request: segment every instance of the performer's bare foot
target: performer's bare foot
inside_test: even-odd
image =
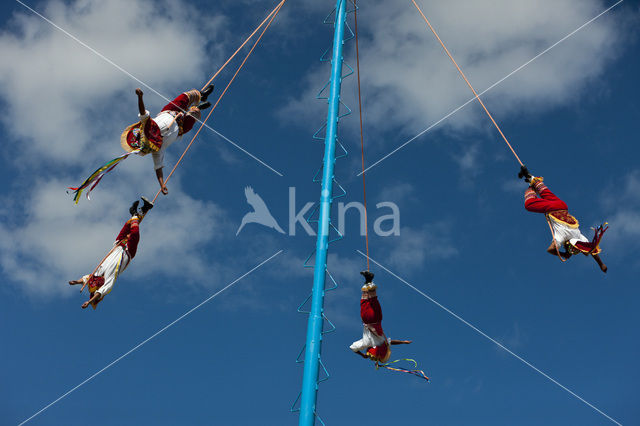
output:
[[[71,280],[70,282],[69,280],[69,285],[74,285],[81,284],[84,282],[81,280]]]

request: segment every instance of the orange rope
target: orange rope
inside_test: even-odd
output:
[[[241,70],[267,30],[275,18],[286,1],[287,0],[282,0],[274,10],[269,15],[270,17],[269,21],[262,31],[260,35],[254,43],[250,50],[219,97],[209,112],[206,118],[201,123],[199,128],[192,138],[170,173],[164,181],[165,185],[168,182],[178,166],[181,162],[204,126],[206,122],[210,117],[214,111]],[[154,203],[161,192],[160,188],[151,202]]]
[[[356,0],[353,0],[354,6],[355,34],[356,53],[357,75],[358,93],[359,109],[360,131],[361,147],[362,169],[363,191],[365,226],[366,255],[367,265],[367,270],[370,270],[369,251],[368,228],[366,190],[364,156],[363,120],[362,115],[361,88],[360,78],[359,55],[358,27],[357,20],[357,9]]]
[[[549,215],[545,214],[545,217],[549,226],[552,235],[552,239],[556,250],[556,254],[559,259],[563,262],[564,262],[568,259],[563,258],[560,253],[557,243],[555,239],[555,233],[552,226],[551,221],[548,216]]]
[[[511,151],[521,166],[524,165],[500,128],[473,87],[463,72],[454,59],[445,45],[418,5],[415,0],[411,0],[414,5],[417,9],[424,20],[439,42],[469,87],[472,91],[474,95],[481,105],[489,117]]]
[[[287,0],[282,0],[267,16],[245,40],[239,47],[204,85],[200,91],[202,91],[221,73],[236,55],[251,39],[258,31],[272,16],[284,3]],[[183,113],[187,112],[171,101],[170,104],[180,109]],[[178,116],[174,117],[174,122],[177,117]]]
[[[220,68],[210,79],[203,87],[201,90],[204,90],[222,71],[226,66],[236,55],[248,42],[258,31],[271,17],[275,13],[277,14],[279,10],[286,1],[287,0],[282,0],[267,16],[260,24],[247,38],[233,54],[229,58]]]

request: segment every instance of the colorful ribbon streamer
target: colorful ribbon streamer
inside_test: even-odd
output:
[[[115,168],[118,164],[129,156],[129,155],[138,153],[141,150],[136,150],[124,154],[106,163],[95,171],[78,187],[69,187],[68,189],[74,191],[74,195],[73,199],[76,205],[79,201],[82,191],[91,185],[86,194],[87,199],[90,199],[89,194],[98,184],[102,178],[102,177]]]
[[[376,363],[376,369],[382,367],[392,371],[396,371],[401,372],[408,373],[426,380],[426,381],[430,381],[429,377],[427,377],[423,370],[416,369],[418,366],[416,361],[412,359],[399,359],[386,363],[382,364]],[[413,363],[414,369],[411,370],[398,367],[391,367],[390,365],[401,361],[405,361]]]

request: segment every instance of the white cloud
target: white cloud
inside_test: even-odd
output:
[[[367,72],[366,88],[378,96],[368,105],[370,121],[383,123],[391,118],[394,123],[419,131],[429,121],[433,121],[470,98],[471,93],[414,8],[397,2],[394,7],[371,8],[371,35],[363,44],[362,66]],[[489,4],[465,0],[455,2],[422,4],[423,10],[477,90],[482,90],[603,10],[601,1],[562,0],[554,2],[496,1]],[[580,88],[591,78],[598,76],[615,50],[611,49],[617,38],[616,20],[609,17],[596,22],[496,88],[487,99],[490,110],[501,117],[525,109],[530,111],[532,106],[547,108],[576,99]],[[474,115],[463,114],[446,122],[451,126],[460,128],[474,123]],[[390,97],[390,102],[379,101]]]
[[[634,253],[640,245],[640,193],[637,188],[640,183],[640,170],[633,170],[624,177],[621,182],[618,180],[609,185],[603,192],[600,199],[604,208],[608,213],[607,221],[609,225],[609,229],[606,233],[601,244],[604,250],[622,258],[629,257],[637,264]]]
[[[136,100],[132,90],[138,83],[31,12],[17,12],[11,24],[13,31],[0,35],[0,52],[4,59],[0,64],[0,95],[9,103],[2,120],[9,132],[20,140],[20,153],[30,160],[52,160],[70,164],[99,151],[102,140],[117,141],[121,130],[136,118]],[[219,38],[224,30],[224,19],[217,17],[206,20],[188,5],[167,1],[158,2],[114,0],[106,2],[78,0],[67,5],[57,1],[50,1],[37,11],[151,86],[162,89],[179,85],[191,85],[202,78],[201,70],[207,56],[204,48],[206,40],[199,29],[207,28],[207,37]],[[147,91],[147,101],[151,107],[167,103]],[[122,121],[126,113],[129,119]]]
[[[359,291],[360,287],[359,285],[353,285],[353,283],[358,283],[363,280],[359,273],[361,271],[365,269],[366,259],[355,253],[351,256],[345,257],[330,253],[327,260],[328,269],[336,280],[342,285],[351,286]]]
[[[438,259],[445,259],[456,255],[458,252],[452,239],[450,226],[447,223],[442,222],[438,223],[425,225],[419,228],[402,227],[399,238],[388,239],[391,240],[387,258],[389,264],[401,269],[408,270],[408,269],[415,270],[422,268],[427,261]]]
[[[502,335],[498,340],[510,349],[514,350],[521,349],[527,343],[528,339],[527,335],[521,330],[521,328],[517,322],[514,322],[512,326],[509,330]],[[493,348],[502,355],[508,356],[506,352],[497,345]]]
[[[504,181],[500,186],[503,191],[514,194],[519,193],[523,193],[527,186],[526,182],[519,180],[510,179]]]
[[[459,169],[460,186],[467,188],[472,187],[475,183],[477,176],[479,175],[482,168],[482,163],[479,158],[481,155],[478,143],[467,143],[463,145],[462,151],[452,156]]]
[[[609,233],[611,240],[622,241],[638,244],[638,239],[640,239],[640,214],[637,207],[635,209],[623,208],[615,212],[613,216],[608,220],[611,228]]]
[[[370,135],[381,131],[402,129],[400,133],[410,135],[424,128],[470,98],[472,94],[411,3],[379,0],[370,3],[359,10],[361,64],[364,108]],[[481,91],[601,12],[607,6],[598,0],[565,0],[542,2],[498,0],[490,3],[464,0],[445,2],[422,2],[421,7],[477,90]],[[589,83],[603,72],[604,68],[619,51],[615,46],[625,31],[620,18],[611,13],[596,21],[485,95],[488,107],[500,121],[513,114],[540,111],[575,101],[590,88]],[[308,79],[311,87],[284,109],[284,115],[318,108],[309,101],[328,75],[328,69],[312,72]],[[474,104],[444,122],[451,129],[458,130],[488,124],[479,106]],[[347,80],[344,85],[355,85],[355,79]],[[353,50],[353,43],[348,43],[345,48]]]
[[[415,199],[415,186],[407,182],[400,182],[395,184],[394,184],[383,187],[376,195],[376,200],[381,201],[389,201],[397,203],[402,203],[406,201]]]
[[[640,188],[640,170],[633,170],[623,177],[622,181],[609,186],[600,198],[605,206],[610,209],[615,209],[627,205],[640,205],[640,191],[637,189]]]
[[[126,187],[125,179],[114,179],[109,184],[99,189],[91,202],[81,200],[82,205],[76,206],[62,190],[66,183],[58,179],[37,182],[35,189],[22,205],[12,209],[9,217],[3,217],[0,226],[0,264],[7,275],[27,292],[52,295],[66,292],[66,281],[91,272],[102,257],[110,248],[123,223],[129,217],[128,209],[131,202],[136,199],[139,188]],[[201,253],[205,245],[222,241],[232,233],[224,212],[212,203],[207,203],[193,199],[182,192],[175,182],[171,187],[171,197],[159,200],[160,208],[153,210],[141,225],[141,239],[138,254],[125,273],[130,276],[146,276],[160,273],[193,281],[215,272],[218,264],[203,257]]]
[[[158,188],[150,158],[130,157],[102,181],[89,203],[83,198],[77,207],[64,192],[65,187],[78,183],[100,164],[120,154],[119,135],[124,127],[136,120],[137,107],[133,89],[139,84],[26,9],[15,13],[7,27],[13,30],[0,33],[0,96],[6,106],[1,120],[10,136],[18,142],[8,148],[18,170],[14,186],[3,192],[3,206],[0,210],[0,265],[6,278],[5,285],[16,284],[27,294],[57,296],[69,293],[66,281],[90,272],[107,251],[128,215],[129,204],[142,194],[153,197]],[[220,56],[226,29],[225,18],[213,15],[205,16],[185,2],[134,0],[114,0],[106,2],[82,0],[66,3],[53,0],[35,6],[42,14],[153,87],[170,96],[199,84],[208,78],[210,63]],[[159,198],[159,205],[141,225],[140,250],[125,274],[134,277],[148,277],[150,273],[173,277],[203,287],[212,285],[211,274],[224,280],[233,274],[232,267],[247,260],[245,254],[236,260],[207,259],[204,255],[206,246],[221,243],[234,232],[223,209],[213,203],[201,201],[185,194],[178,174],[169,182],[170,196]],[[157,111],[166,101],[145,89],[145,98],[148,110]],[[175,144],[168,156],[175,159],[185,142]],[[216,45],[207,51],[208,42]]]
[[[477,144],[466,147],[466,151],[465,151],[459,156],[454,157],[454,160],[457,162],[461,172],[475,176],[478,174],[476,169],[478,161],[477,158],[479,154],[479,150]]]
[[[180,278],[185,282],[193,282],[205,287],[211,284],[201,279],[216,276],[223,278],[230,276],[224,265],[229,262],[203,256],[206,247],[216,249],[215,245],[222,246],[233,236],[233,226],[225,211],[213,203],[194,199],[183,192],[174,190],[168,199],[162,201],[161,207],[150,216],[144,230],[144,246],[136,260],[137,276],[149,276],[150,271]]]

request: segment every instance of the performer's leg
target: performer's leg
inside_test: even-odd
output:
[[[76,280],[73,280],[69,281],[69,283],[70,285],[83,284],[87,282],[91,276],[90,274],[87,274]]]
[[[548,191],[545,195],[546,198],[530,197],[525,199],[525,209],[528,211],[540,213],[547,213],[552,211],[563,210],[567,210],[568,208],[564,202]]]
[[[104,276],[105,280],[103,285],[99,288],[98,292],[101,294],[101,298],[110,293],[120,272],[122,272],[122,267],[116,263],[112,267],[107,270]],[[126,257],[126,253],[122,257]]]
[[[125,250],[120,245],[107,257],[99,269],[99,271],[104,278],[104,284],[96,291],[100,293],[100,299],[109,293],[112,289],[119,274],[125,269],[129,262],[129,258]]]
[[[380,304],[377,297],[374,297],[369,300],[372,311],[372,317],[370,317],[368,322],[371,323],[378,323],[382,321],[382,312]]]
[[[186,94],[182,93],[182,94],[178,95],[175,99],[163,107],[161,111],[173,111],[178,112],[185,111],[188,106],[188,98]]]
[[[569,208],[564,201],[559,198],[553,193],[546,187],[539,193],[541,198],[542,198],[550,204],[552,205],[552,210],[566,210]]]
[[[201,99],[201,94],[200,90],[192,89],[184,93],[188,99],[188,107],[196,105],[200,103]]]
[[[568,206],[564,202],[548,189],[542,181],[535,182],[534,188],[529,188],[525,193],[525,207],[528,211],[546,213],[556,210],[567,210]],[[536,192],[540,198],[535,197]]]
[[[190,107],[188,112],[185,115],[182,124],[182,134],[189,132],[197,121],[200,120],[201,112],[199,108],[195,107]]]
[[[369,292],[362,291],[361,303],[361,319],[364,324],[368,324],[376,322],[376,314],[375,307],[372,301],[377,301],[377,298],[371,298]]]
[[[199,103],[200,99],[200,91],[193,89],[179,95],[172,101],[164,107],[161,111],[165,111],[186,112],[189,108],[190,105]]]
[[[186,111],[189,107],[189,95],[186,93],[180,93],[176,98],[164,106],[161,111],[169,111],[182,112]]]
[[[548,208],[550,207],[547,201],[541,198],[539,198],[537,192],[532,188],[530,187],[525,190],[524,195],[524,206],[527,211],[539,213],[546,213]]]
[[[535,197],[537,198],[530,198],[525,201],[525,208],[527,211],[539,213],[546,213],[553,210],[560,210],[557,208],[553,208],[555,207],[553,203],[544,199]]]
[[[602,272],[606,273],[608,269],[601,259],[598,254],[592,254],[592,256],[599,266],[602,271]]]

